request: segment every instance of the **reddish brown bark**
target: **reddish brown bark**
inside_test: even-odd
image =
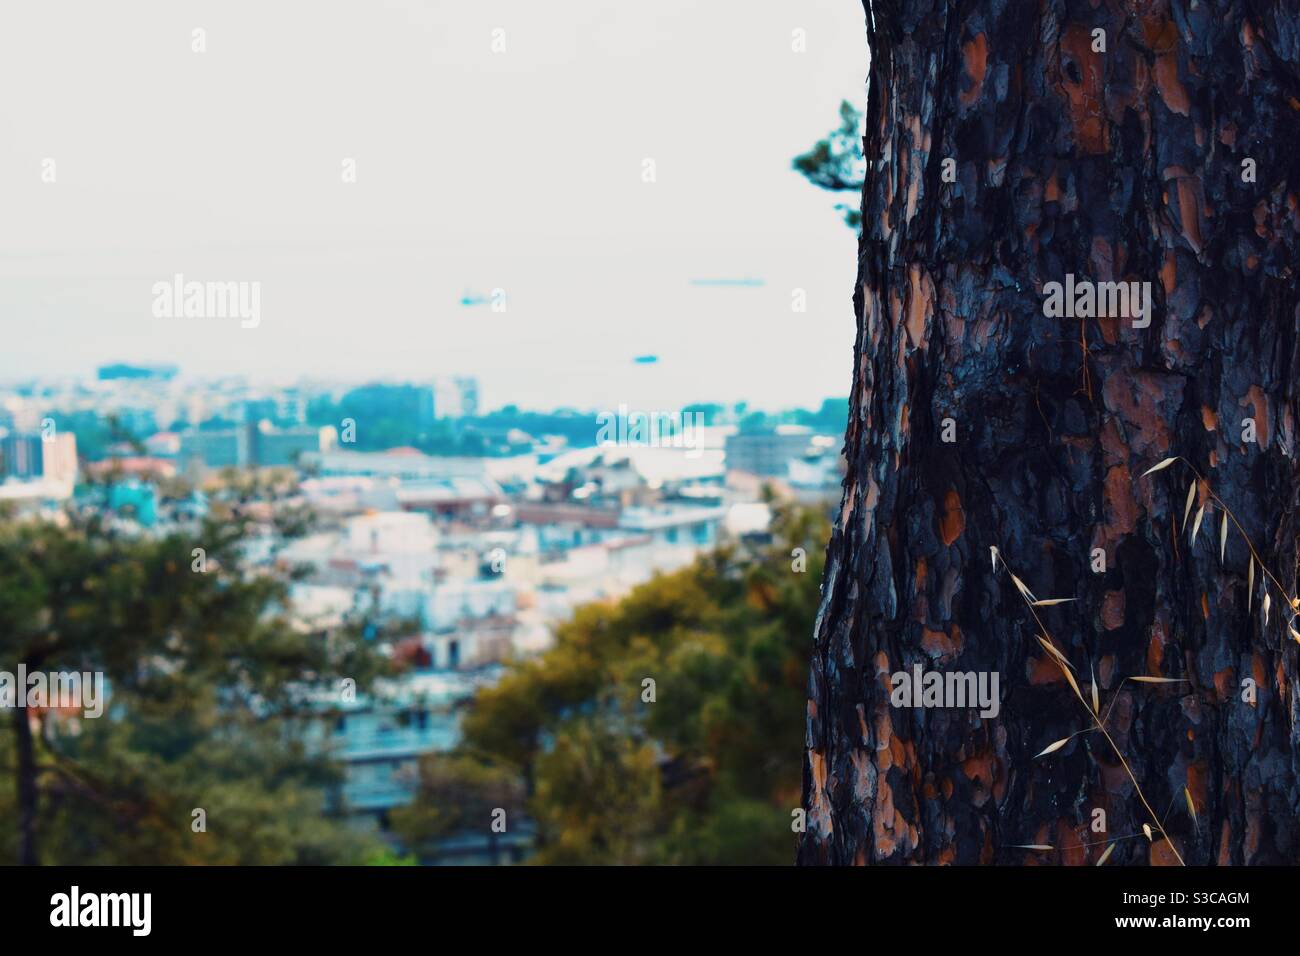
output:
[[[1094,863],[1112,839],[1138,832],[1156,816],[1187,863],[1300,863],[1300,741],[1295,684],[1298,644],[1288,637],[1277,591],[1265,626],[1261,570],[1247,609],[1248,547],[1235,527],[1219,560],[1220,507],[1201,489],[1208,516],[1194,545],[1181,524],[1191,471],[1180,463],[1143,479],[1142,472],[1167,456],[1184,455],[1231,511],[1288,594],[1296,594],[1300,293],[1300,11],[1265,2],[921,0],[868,6],[872,61],[864,147],[868,163],[855,306],[858,327],[843,506],[830,544],[811,670],[804,791],[809,825],[798,850],[801,863]],[[920,663],[929,670],[999,672],[1002,710],[991,719],[962,710],[891,707],[889,675]],[[1108,729],[1142,789],[1140,794],[1103,734],[1083,733],[1042,759],[1039,750],[1089,725],[1088,714],[1037,641],[1033,615],[1005,573],[991,569],[992,545],[1038,597],[1077,600],[1037,611],[1084,682],[1095,668]],[[1044,287],[1070,274],[1093,281],[1152,282],[1153,314],[1145,329],[1131,314],[1067,320],[1044,315]],[[1118,842],[1110,864],[1178,862],[1158,838]],[[1178,686],[1122,683],[1139,674],[1186,680]],[[1256,702],[1242,701],[1242,679],[1258,683]],[[1105,573],[1090,570],[1094,548],[1105,553]],[[1255,420],[1256,442],[1242,440],[1244,418]],[[1106,832],[1090,829],[1097,808],[1106,811]],[[1255,182],[1243,180],[1243,160],[1254,160]],[[1052,844],[1051,852],[1014,849],[1017,844]],[[950,417],[957,441],[941,440]],[[1194,825],[1183,789],[1198,807]]]

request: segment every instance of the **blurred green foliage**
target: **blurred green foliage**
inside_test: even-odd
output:
[[[828,521],[815,509],[778,505],[770,544],[725,546],[681,571],[656,577],[618,602],[586,606],[558,630],[555,646],[538,657],[513,664],[499,683],[479,693],[463,722],[464,740],[456,753],[424,757],[418,801],[393,817],[395,831],[413,846],[470,827],[486,827],[493,806],[528,815],[538,826],[538,846],[531,862],[545,864],[789,864],[794,854],[791,811],[799,806],[808,651],[818,599]],[[645,678],[654,679],[654,702],[645,702]],[[796,572],[795,548],[806,553],[806,569]]]
[[[109,709],[102,718],[28,722],[37,813],[28,841],[51,864],[332,864],[411,865],[415,855],[395,852],[331,817],[325,794],[340,781],[340,767],[314,755],[302,736],[302,705],[290,690],[351,676],[364,688],[384,667],[354,627],[325,639],[291,627],[284,605],[286,583],[245,567],[239,554],[246,530],[237,518],[218,512],[196,535],[126,535],[94,518],[52,523],[0,518],[0,669],[103,671],[111,687]],[[468,829],[484,827],[497,806],[536,822],[538,863],[789,863],[794,845],[789,816],[799,800],[807,647],[817,604],[827,521],[817,511],[779,505],[770,542],[728,545],[676,573],[658,576],[618,602],[586,606],[560,628],[552,650],[512,665],[500,683],[479,693],[463,722],[464,742],[455,752],[422,760],[417,803],[393,813],[394,830],[412,849]],[[0,824],[0,859],[19,860],[24,841],[17,798],[19,713],[0,714]],[[206,549],[207,572],[191,570],[193,547]],[[193,831],[194,810],[204,810],[206,832]],[[654,679],[655,701],[644,700],[646,678]]]
[[[840,125],[825,138],[819,141],[807,152],[794,158],[792,167],[819,188],[834,192],[851,192],[859,201],[850,204],[837,204],[836,208],[843,213],[847,225],[856,230],[861,227],[860,199],[865,177],[865,165],[862,147],[862,115],[846,99],[840,105]]]
[[[14,674],[20,661],[31,671],[103,672],[108,688],[108,708],[100,718],[42,714],[15,708],[0,714],[0,858],[56,864],[317,863],[362,862],[378,848],[326,814],[325,790],[338,779],[338,768],[312,754],[301,739],[301,714],[292,690],[349,676],[365,687],[385,666],[354,630],[323,637],[292,626],[285,609],[286,581],[245,568],[240,554],[247,530],[239,519],[219,513],[194,534],[126,535],[97,517],[53,522],[0,519],[0,668]],[[193,830],[195,808],[206,813],[206,833]],[[204,548],[206,571],[194,571],[194,548]],[[23,803],[34,809],[34,824],[23,827]],[[19,759],[29,745],[33,760]]]

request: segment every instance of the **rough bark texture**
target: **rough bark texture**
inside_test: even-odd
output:
[[[1004,572],[991,569],[991,545],[1039,598],[1077,598],[1038,613],[1080,674],[1085,697],[1094,667],[1110,732],[1187,864],[1300,863],[1300,741],[1295,687],[1297,655],[1276,590],[1265,627],[1260,572],[1247,610],[1247,546],[1235,529],[1219,562],[1219,511],[1212,501],[1194,548],[1181,527],[1191,472],[1180,463],[1142,479],[1141,473],[1168,455],[1185,455],[1227,505],[1290,594],[1296,594],[1298,351],[1300,240],[1300,14],[1293,3],[1136,0],[916,0],[868,5],[871,62],[864,148],[868,162],[856,295],[857,330],[843,502],[829,550],[810,678],[804,796],[809,821],[798,852],[801,863],[1093,863],[1113,838],[1140,832],[1151,817],[1104,736],[1086,732],[1040,760],[1042,748],[1090,725],[1087,713],[1038,643],[1032,614]],[[971,710],[891,707],[889,675],[919,663],[929,670],[999,672],[1002,711],[986,720]],[[1069,273],[1093,281],[1151,281],[1154,318],[1144,330],[1125,318],[1046,318],[1042,288]],[[1118,842],[1109,863],[1177,862],[1158,836]],[[1185,684],[1121,683],[1134,674],[1187,679]],[[1105,573],[1090,570],[1092,549],[1105,549]],[[1258,442],[1242,441],[1244,418],[1256,420]],[[955,420],[956,443],[941,441],[943,419]],[[1256,182],[1242,182],[1243,159],[1256,160]],[[1242,701],[1244,678],[1258,683],[1256,702]],[[1106,810],[1106,833],[1091,830],[1095,808]],[[943,181],[943,158],[955,159],[956,182]],[[1106,52],[1093,52],[1093,29],[1105,30]],[[1197,806],[1197,826],[1186,809],[1185,787]]]

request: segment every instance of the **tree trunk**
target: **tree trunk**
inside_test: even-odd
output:
[[[17,791],[19,847],[19,864],[35,866],[39,863],[36,827],[38,806],[37,777],[33,738],[29,721],[29,710],[16,706],[12,711],[16,740],[17,762],[16,784]],[[27,688],[18,688],[17,693],[26,695]]]
[[[1299,644],[1287,634],[1297,575],[1298,260],[1300,224],[1300,11],[1266,0],[1050,0],[896,1],[869,4],[870,82],[864,144],[867,166],[855,301],[857,327],[843,503],[829,548],[811,667],[804,782],[807,827],[797,854],[801,863],[1095,863],[1114,841],[1108,863],[1262,864],[1300,862],[1296,669]],[[989,717],[962,706],[895,707],[895,673],[922,670],[999,676],[999,710]],[[1146,325],[1138,300],[1056,314],[1047,293],[1070,274],[1081,282],[1151,282]],[[1071,667],[1078,695],[1043,644],[1037,619]],[[1031,608],[1009,576],[1014,572],[1038,599],[1073,598],[1075,602]],[[1090,716],[1094,672],[1106,734]],[[1221,505],[1230,510],[1225,558],[1220,562]],[[1144,478],[1145,470],[1173,455],[1184,458]],[[1178,678],[1182,683],[1137,683],[1131,677]],[[1248,538],[1261,560],[1251,571]],[[1189,518],[1183,509],[1198,472]]]

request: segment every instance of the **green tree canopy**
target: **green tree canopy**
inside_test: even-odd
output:
[[[338,770],[308,750],[290,717],[299,705],[292,690],[351,677],[364,687],[381,669],[380,660],[352,629],[326,637],[292,626],[286,607],[286,581],[245,568],[241,556],[246,528],[241,521],[223,513],[189,534],[174,532],[162,537],[125,533],[101,517],[69,517],[62,522],[0,520],[0,670],[101,672],[108,688],[108,708],[99,719],[13,708],[0,726],[0,766],[18,785],[0,790],[0,845],[23,863],[320,863],[355,859],[372,850],[324,814],[324,791]],[[196,832],[194,810],[204,811],[207,832]]]
[[[790,811],[798,806],[806,647],[816,611],[827,520],[815,511],[783,506],[777,510],[772,543],[761,547],[727,546],[679,572],[658,576],[616,603],[588,605],[558,629],[555,646],[536,658],[514,664],[498,684],[479,692],[463,722],[464,740],[456,754],[426,757],[423,785],[415,805],[395,817],[396,831],[414,843],[459,828],[488,827],[487,813],[453,818],[456,808],[482,798],[484,780],[511,774],[519,780],[540,836],[534,863],[789,863],[794,850]]]
[[[833,192],[847,192],[856,198],[860,197],[864,182],[865,164],[862,149],[862,115],[845,99],[840,106],[840,125],[825,138],[819,141],[807,152],[793,159],[793,168],[818,187]],[[858,203],[837,204],[836,208],[844,214],[846,223],[855,230],[861,227],[861,216]]]

